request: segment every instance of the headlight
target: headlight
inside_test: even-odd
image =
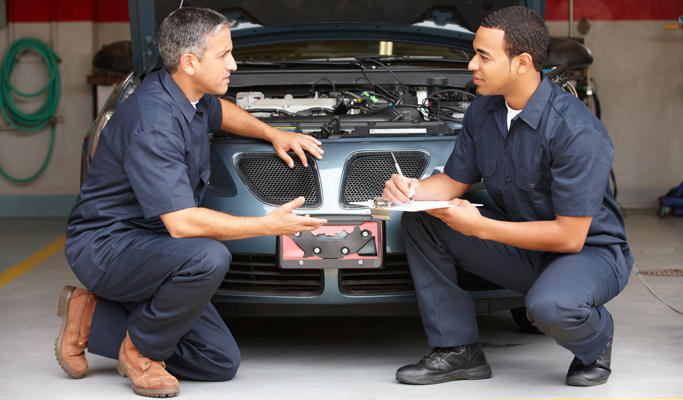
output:
[[[108,110],[101,113],[99,118],[96,122],[95,129],[92,136],[89,141],[89,157],[91,161],[95,153],[99,139],[101,133],[113,114],[115,110]]]
[[[118,96],[117,103],[120,104],[137,89],[141,82],[140,79],[134,76],[131,72],[123,81],[119,83],[120,87]]]

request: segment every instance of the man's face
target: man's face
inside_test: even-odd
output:
[[[229,81],[230,73],[237,69],[236,63],[232,53],[232,42],[229,28],[226,27],[217,34],[208,36],[207,41],[207,48],[197,66],[195,78],[204,93],[208,93],[216,95],[221,95],[227,92]]]
[[[478,93],[485,95],[504,95],[509,87],[513,77],[511,61],[505,52],[504,47],[504,30],[481,27],[477,30],[473,45],[475,51],[475,55],[469,62],[468,69],[472,71],[474,82],[478,89]]]

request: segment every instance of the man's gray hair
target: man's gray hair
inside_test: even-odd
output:
[[[174,73],[178,70],[181,54],[190,53],[196,56],[201,60],[207,48],[207,36],[217,34],[225,28],[232,26],[233,22],[220,13],[208,8],[186,7],[177,9],[167,16],[160,25],[158,45],[163,64],[170,73]]]

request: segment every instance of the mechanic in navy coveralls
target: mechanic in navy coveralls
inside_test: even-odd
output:
[[[227,91],[230,73],[236,69],[228,20],[224,16],[209,9],[181,8],[166,17],[160,27],[159,49],[165,68],[148,75],[134,93],[120,105],[102,133],[95,156],[70,217],[67,231],[66,256],[75,274],[88,290],[66,286],[60,296],[58,312],[63,321],[56,345],[57,359],[66,372],[74,378],[83,377],[88,370],[84,350],[117,359],[117,371],[130,378],[133,390],[140,395],[159,397],[173,396],[179,392],[176,376],[197,380],[229,380],[235,375],[241,356],[233,337],[210,301],[229,268],[231,253],[220,241],[264,235],[288,235],[317,228],[327,221],[293,213],[304,201],[303,196],[283,205],[264,217],[233,216],[198,206],[209,179],[209,133],[223,129],[237,134],[269,140],[277,153],[291,168],[295,161],[286,153],[293,150],[307,167],[306,151],[320,160],[323,151],[318,140],[308,136],[276,130],[231,103],[217,97]]]
[[[431,384],[460,379],[484,379],[493,375],[481,348],[473,301],[466,291],[458,286],[455,268],[461,268],[526,296],[527,317],[533,324],[575,355],[566,377],[567,385],[590,386],[605,383],[610,374],[611,345],[614,329],[613,320],[604,305],[626,286],[633,260],[625,236],[623,220],[609,187],[609,174],[614,153],[612,143],[604,127],[580,100],[565,92],[541,73],[541,61],[547,52],[550,37],[542,18],[528,8],[516,6],[494,12],[483,20],[473,43],[475,54],[469,64],[479,94],[465,114],[462,128],[443,172],[421,180],[411,179],[405,184],[397,174],[386,182],[383,197],[393,201],[428,200],[452,200],[453,207],[432,210],[425,213],[403,213],[402,222],[403,236],[424,328],[432,351],[417,363],[397,369],[397,381],[412,384]],[[481,210],[461,198],[471,185],[481,180],[505,216]]]

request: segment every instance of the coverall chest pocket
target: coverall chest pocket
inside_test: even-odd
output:
[[[497,160],[492,157],[485,157],[482,161],[480,166],[480,170],[484,184],[488,187],[492,187],[496,185],[493,178],[495,176],[497,167]]]
[[[490,157],[485,157],[482,164],[483,164],[480,169],[483,177],[488,178],[494,175],[496,171],[496,158]]]
[[[489,193],[493,198],[498,200],[500,199],[501,191],[500,183],[496,179],[497,166],[497,162],[496,158],[490,157],[484,157],[480,162],[479,167],[484,185]]]
[[[549,220],[555,218],[553,207],[551,193],[551,178],[549,172],[539,169],[529,170],[522,168],[516,168],[515,181],[517,186],[529,202],[541,219]]]

